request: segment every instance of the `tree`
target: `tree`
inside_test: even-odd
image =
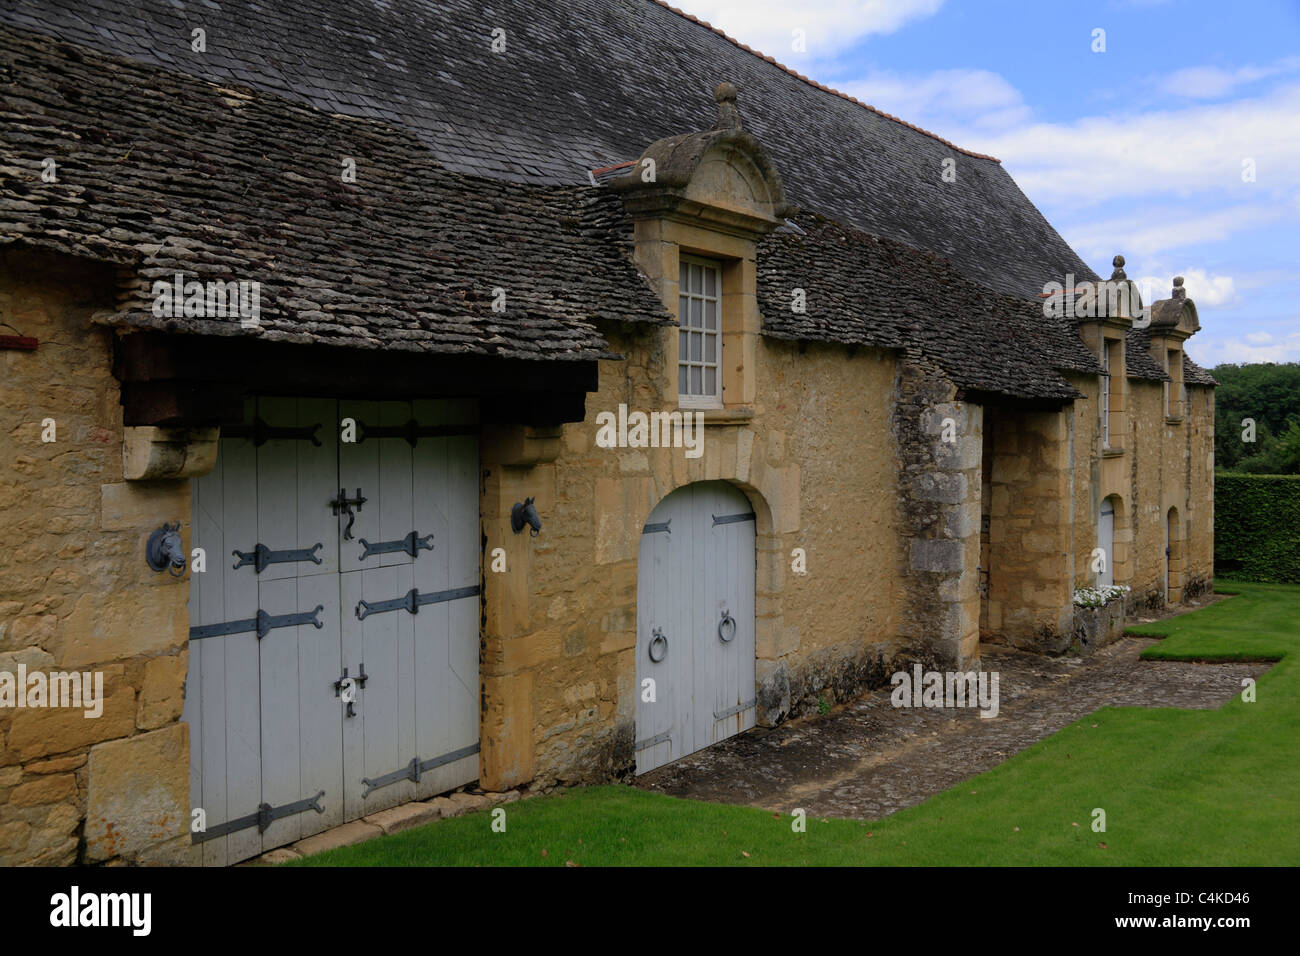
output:
[[[1292,474],[1300,473],[1300,363],[1262,363],[1243,365],[1218,365],[1211,372],[1221,385],[1216,391],[1215,455],[1217,467],[1223,470],[1257,473]],[[1242,441],[1242,420],[1248,418],[1255,422],[1255,443]]]

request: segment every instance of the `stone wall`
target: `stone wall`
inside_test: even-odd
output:
[[[529,781],[602,781],[632,773],[634,744],[637,557],[642,527],[654,506],[672,491],[694,481],[724,479],[744,491],[755,508],[757,544],[756,610],[759,722],[768,725],[887,682],[900,628],[896,462],[890,423],[896,361],[886,353],[822,346],[800,347],[762,338],[755,344],[750,374],[756,384],[752,405],[743,411],[723,410],[706,426],[703,456],[687,459],[683,449],[614,449],[595,446],[596,415],[626,405],[646,412],[675,408],[665,339],[676,330],[634,331],[612,325],[605,332],[626,362],[602,362],[598,393],[588,396],[586,421],[563,426],[556,448],[533,455],[519,440],[484,441],[485,569],[498,546],[507,552],[507,573],[485,572],[483,784],[494,789]],[[544,526],[538,538],[510,533],[510,505],[534,495]],[[791,571],[795,547],[807,553],[807,574]]]
[[[707,412],[703,456],[689,459],[682,448],[598,448],[596,415],[626,406],[648,412],[675,409],[675,331],[604,323],[611,347],[626,360],[602,362],[584,422],[548,429],[488,426],[482,438],[482,509],[484,557],[482,783],[493,790],[531,781],[602,781],[630,775],[634,762],[637,557],[642,525],[658,501],[694,481],[726,479],[746,493],[756,513],[756,670],[760,725],[770,725],[886,683],[892,671],[914,660],[942,669],[971,666],[978,660],[981,466],[988,464],[990,532],[989,626],[1013,645],[1056,651],[1072,637],[1071,585],[1092,579],[1085,560],[1096,543],[1095,513],[1102,496],[1120,495],[1116,545],[1124,538],[1135,605],[1163,595],[1164,514],[1175,506],[1184,522],[1184,594],[1206,587],[1212,575],[1212,390],[1190,387],[1191,413],[1180,425],[1165,422],[1160,384],[1129,381],[1124,454],[1098,455],[1094,379],[1075,382],[1090,398],[1056,412],[957,403],[952,383],[918,357],[831,345],[800,346],[759,336],[753,298],[727,288],[753,274],[750,253],[738,245],[724,284],[743,320],[728,335],[739,391],[724,409]],[[13,545],[0,554],[0,672],[72,670],[103,674],[104,712],[93,719],[67,708],[0,708],[0,864],[188,861],[188,736],[180,718],[186,667],[188,580],[150,571],[143,560],[146,539],[163,521],[189,521],[186,481],[124,482],[122,418],[108,332],[89,325],[89,314],[112,300],[112,275],[75,261],[8,252],[0,260],[0,322],[42,343],[36,352],[4,351],[0,399],[0,523]],[[534,496],[544,527],[538,538],[510,532],[511,505]],[[807,574],[792,571],[793,550],[806,554]],[[46,418],[55,422],[56,441],[41,441]],[[495,572],[497,547],[505,552],[506,570]]]
[[[0,520],[7,546],[0,550],[0,673],[68,671],[103,675],[102,714],[87,718],[83,708],[0,708],[0,865],[114,861],[163,862],[184,860],[188,844],[188,736],[180,719],[186,662],[188,580],[150,571],[143,558],[147,535],[164,521],[189,521],[187,483],[126,484],[122,479],[122,415],[117,384],[111,373],[111,333],[88,324],[91,312],[112,302],[112,275],[76,261],[8,250],[0,253],[0,323],[40,341],[37,351],[0,351]],[[46,419],[54,419],[54,442],[42,441]]]
[[[900,478],[898,504],[905,566],[902,573],[906,599],[901,635],[911,655],[924,658],[940,669],[965,669],[978,659],[980,604],[978,569],[980,558],[981,477],[983,410],[981,406],[954,401],[956,389],[939,370],[915,355],[899,365],[893,420]]]
[[[1067,374],[1068,381],[1086,396],[1073,404],[1073,525],[1071,539],[1074,572],[1072,587],[1095,586],[1099,575],[1093,569],[1094,549],[1099,547],[1099,520],[1102,503],[1109,497],[1115,509],[1113,553],[1104,556],[1110,562],[1115,584],[1127,584],[1132,574],[1132,462],[1143,452],[1135,447],[1127,425],[1132,382],[1121,376],[1118,400],[1111,404],[1121,412],[1112,412],[1110,448],[1104,448],[1101,434],[1099,396],[1101,381],[1097,376]]]
[[[1211,464],[1213,451],[1213,389],[1188,386],[1189,412],[1182,422],[1168,422],[1165,417],[1163,391],[1160,382],[1130,381],[1133,414],[1130,420],[1131,444],[1136,451],[1131,465],[1132,577],[1126,582],[1132,586],[1129,608],[1158,608],[1164,606],[1166,524],[1169,508],[1177,508],[1181,541],[1175,536],[1173,559],[1186,590],[1173,595],[1175,602],[1210,588],[1213,575],[1213,476]]]
[[[991,431],[990,548],[987,626],[992,639],[1018,647],[1053,652],[1063,651],[1072,641],[1071,583],[1074,576],[1072,471],[1071,438],[1076,416],[1072,407],[1057,411],[1036,411],[1004,406],[986,412],[986,422]]]
[[[1166,420],[1161,383],[1137,379],[1127,380],[1123,429],[1113,429],[1111,450],[1103,451],[1098,428],[1097,377],[1070,375],[1068,380],[1088,397],[1075,402],[1074,429],[1075,460],[1073,553],[1075,586],[1091,586],[1097,579],[1091,568],[1091,552],[1098,545],[1097,525],[1101,504],[1108,496],[1118,501],[1115,516],[1114,581],[1134,588],[1128,599],[1129,608],[1164,606],[1165,521],[1170,507],[1178,508],[1182,538],[1181,560],[1184,588],[1181,597],[1191,597],[1212,587],[1213,515],[1213,389],[1188,386],[1189,409],[1183,421]]]

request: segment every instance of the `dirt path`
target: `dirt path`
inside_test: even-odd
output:
[[[785,812],[801,806],[812,816],[875,818],[921,802],[932,795],[988,769],[1104,705],[1216,709],[1240,691],[1242,677],[1259,677],[1271,664],[1207,664],[1139,661],[1139,653],[1156,641],[1126,636],[1088,658],[1068,657],[1049,658],[1000,647],[981,647],[984,670],[1000,673],[1000,713],[995,719],[981,719],[976,709],[893,708],[887,687],[824,715],[796,720],[771,730],[756,729],[638,778],[637,786],[682,797],[758,807]]]

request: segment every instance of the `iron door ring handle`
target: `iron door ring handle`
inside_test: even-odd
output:
[[[734,618],[730,615],[729,611],[723,610],[721,619],[718,626],[718,636],[723,643],[729,643],[734,639],[737,629],[737,624]],[[724,631],[729,625],[729,637]]]
[[[660,663],[665,659],[668,652],[668,640],[660,628],[654,628],[653,635],[648,647],[648,654],[651,661],[655,663]],[[656,657],[655,650],[656,645],[662,645],[663,651]]]

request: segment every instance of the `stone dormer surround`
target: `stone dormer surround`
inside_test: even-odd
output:
[[[1194,302],[1186,297],[1182,276],[1175,276],[1170,299],[1157,300],[1152,306],[1149,331],[1150,354],[1153,360],[1168,372],[1172,381],[1165,386],[1168,391],[1166,420],[1171,424],[1181,423],[1185,413],[1179,389],[1184,383],[1183,360],[1186,340],[1200,329],[1199,319]]]
[[[1108,353],[1111,384],[1109,407],[1109,428],[1111,439],[1108,447],[1101,442],[1100,432],[1091,454],[1109,459],[1121,458],[1126,451],[1125,428],[1128,399],[1128,371],[1127,338],[1129,331],[1143,322],[1144,305],[1137,284],[1128,278],[1124,269],[1125,259],[1121,254],[1113,258],[1113,273],[1108,281],[1095,283],[1076,304],[1077,326],[1080,336],[1088,348],[1105,367]],[[1121,465],[1117,462],[1110,467],[1118,472]],[[1105,387],[1105,381],[1099,381],[1099,388]]]
[[[677,313],[680,258],[684,253],[719,261],[722,273],[722,341],[723,409],[706,411],[706,421],[723,422],[748,418],[755,395],[755,352],[762,327],[756,296],[756,249],[761,238],[781,225],[794,210],[787,205],[780,177],[761,144],[744,129],[736,105],[736,86],[723,81],[715,90],[719,120],[708,130],[664,138],[650,145],[626,173],[609,184],[621,193],[633,222],[636,261],[671,313]],[[671,326],[664,333],[667,372],[675,377],[678,360],[678,330]]]

